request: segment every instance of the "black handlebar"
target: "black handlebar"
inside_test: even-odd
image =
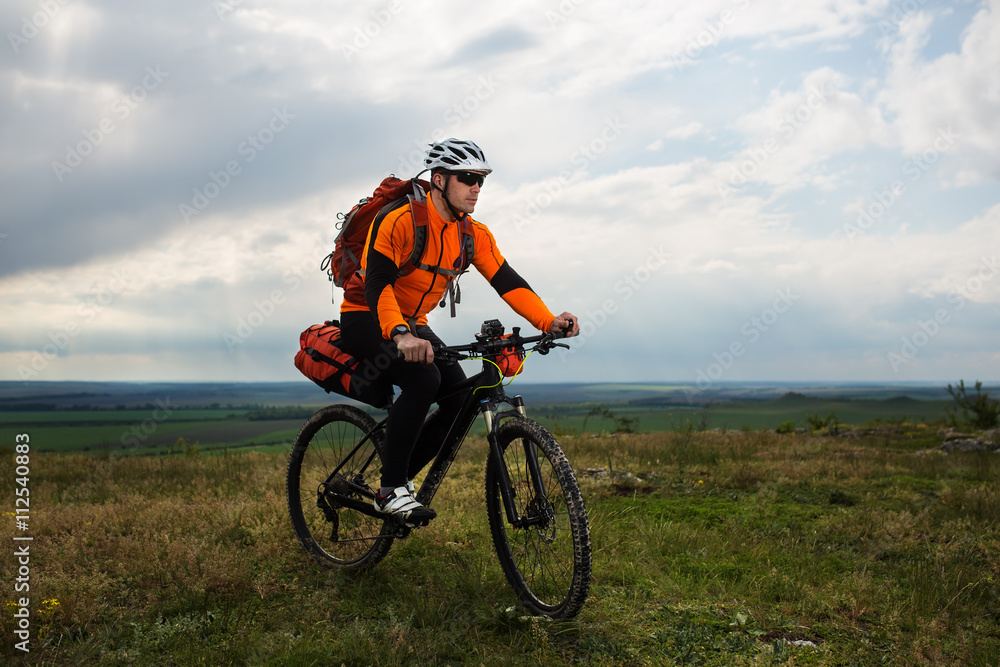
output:
[[[535,345],[532,349],[544,355],[556,347],[563,347],[568,348],[570,346],[554,341],[567,337],[574,327],[574,322],[571,318],[567,327],[559,331],[541,334],[536,336],[522,337],[518,327],[514,327],[511,334],[507,336],[502,335],[503,330],[501,325],[499,334],[486,335],[478,334],[476,342],[457,346],[443,346],[434,348],[435,357],[440,357],[444,359],[459,360],[489,356],[494,356],[512,348],[524,350],[526,346]],[[483,324],[484,331],[490,324],[494,327],[500,323],[494,320]]]

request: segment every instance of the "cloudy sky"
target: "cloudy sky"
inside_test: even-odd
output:
[[[724,381],[1000,381],[1000,1],[892,0],[512,1],[474,4],[446,1],[233,0],[217,1],[11,0],[0,7],[0,200],[0,379],[281,381],[301,378],[291,363],[300,330],[337,313],[319,263],[333,241],[335,220],[385,175],[414,175],[426,142],[454,135],[480,143],[493,167],[474,217],[489,225],[509,261],[555,311],[576,312],[586,333],[571,352],[532,360],[525,378],[534,381],[668,381],[705,387]],[[485,318],[527,327],[475,273],[466,276],[457,320],[438,310],[431,323],[447,341],[467,342]]]

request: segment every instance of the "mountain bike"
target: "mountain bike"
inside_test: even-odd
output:
[[[522,396],[506,396],[502,368],[512,360],[523,365],[524,355],[535,351],[544,355],[556,347],[569,347],[556,341],[563,335],[550,333],[524,338],[516,327],[507,337],[499,320],[486,321],[472,344],[435,349],[435,357],[453,360],[482,359],[483,371],[465,380],[454,389],[467,395],[415,497],[428,508],[478,415],[485,419],[488,446],[485,476],[486,509],[493,543],[504,573],[522,604],[530,613],[560,619],[572,618],[579,613],[588,595],[591,573],[591,545],[585,504],[571,465],[554,437],[543,426],[527,418]],[[380,484],[385,418],[378,422],[365,411],[348,404],[332,404],[317,411],[302,427],[294,443],[287,470],[287,495],[292,524],[304,548],[324,563],[336,567],[362,569],[371,567],[386,556],[394,540],[408,537],[413,529],[374,508],[373,499]]]

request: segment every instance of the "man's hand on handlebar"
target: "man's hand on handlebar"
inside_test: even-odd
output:
[[[579,325],[579,319],[574,315],[568,312],[564,312],[555,318],[548,331],[554,334],[561,333],[566,337],[570,337],[578,335],[580,330]]]
[[[393,339],[402,358],[409,362],[425,363],[429,364],[434,362],[434,353],[432,345],[429,341],[418,338],[410,333],[395,335]]]

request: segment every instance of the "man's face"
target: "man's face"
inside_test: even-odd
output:
[[[474,212],[481,186],[485,176],[478,172],[462,171],[453,173],[447,176],[447,183],[444,189],[448,200],[455,209],[461,213],[470,214]]]

